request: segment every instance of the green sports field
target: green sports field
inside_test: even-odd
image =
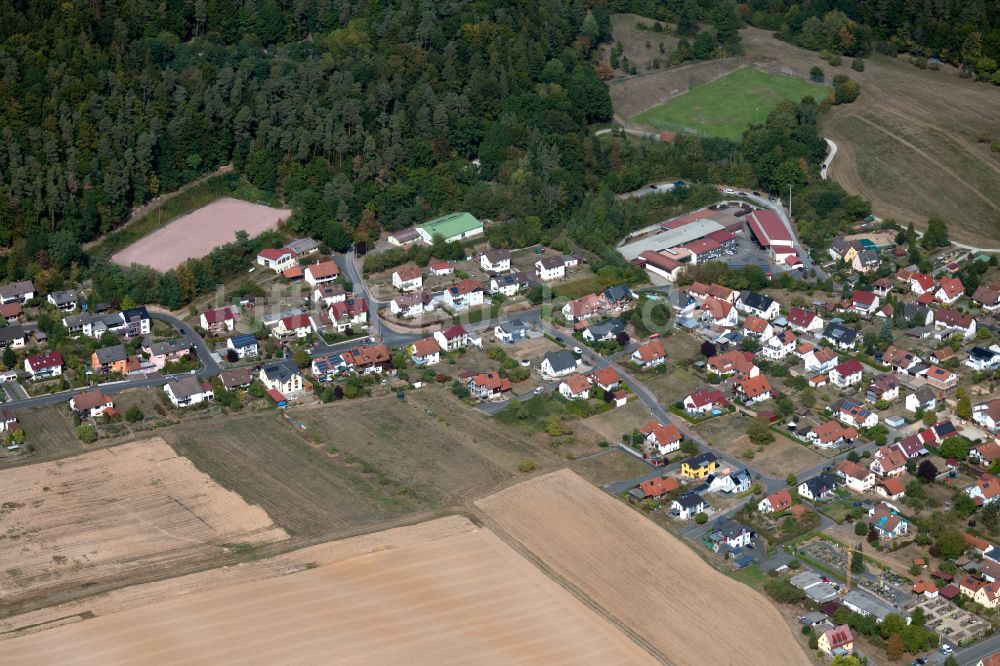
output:
[[[761,123],[770,111],[780,102],[786,99],[796,101],[807,95],[812,95],[818,102],[826,96],[828,87],[787,76],[766,73],[751,67],[744,67],[645,111],[635,117],[635,121],[660,129],[668,129],[676,131],[695,130],[700,134],[738,140],[749,123]]]

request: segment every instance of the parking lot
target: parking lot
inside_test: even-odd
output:
[[[960,608],[944,598],[939,597],[934,599],[930,599],[916,605],[922,607],[925,613],[927,627],[935,631],[950,642],[956,644],[961,644],[979,636],[988,628],[989,623],[975,615]]]

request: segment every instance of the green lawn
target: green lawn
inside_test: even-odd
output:
[[[827,87],[787,76],[765,73],[752,67],[744,67],[643,112],[633,119],[656,128],[682,131],[693,129],[702,134],[733,139],[738,139],[749,124],[763,122],[770,111],[780,102],[786,99],[796,101],[809,94],[819,101],[826,96]]]

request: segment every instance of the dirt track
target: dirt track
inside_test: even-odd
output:
[[[177,564],[219,557],[232,547],[273,542],[289,538],[259,507],[251,506],[197,470],[186,458],[180,457],[160,438],[90,452],[55,462],[32,465],[0,472],[0,494],[4,506],[0,510],[0,560],[0,603],[7,606],[44,595],[60,588],[76,588],[124,579]]]
[[[126,589],[92,601],[99,616],[0,642],[0,661],[8,663],[109,664],[130,663],[229,663],[432,664],[466,663],[487,664],[650,664],[655,662],[626,637],[525,561],[488,530],[478,529],[463,518],[450,518],[309,548],[265,562],[143,586],[140,594]],[[46,613],[52,618],[80,612],[87,604],[79,603]],[[103,615],[116,601],[121,612]],[[278,575],[281,567],[299,571],[291,575]],[[45,621],[40,613],[22,620]],[[316,568],[301,571],[306,561]],[[160,602],[140,606],[142,600]]]
[[[712,569],[685,544],[568,470],[559,471],[514,486],[475,503],[504,531],[615,618],[631,628],[676,666],[740,663],[806,664],[810,663],[778,611],[760,594]]]

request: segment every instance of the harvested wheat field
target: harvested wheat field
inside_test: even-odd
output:
[[[134,263],[148,266],[159,271],[166,271],[178,266],[188,259],[205,256],[214,248],[234,241],[236,232],[243,230],[252,238],[267,230],[276,228],[280,222],[289,219],[291,210],[273,208],[236,199],[225,197],[175,220],[113,255],[112,260],[119,265],[128,266]]]
[[[79,664],[170,663],[253,664],[300,663],[361,664],[465,664],[653,664],[654,660],[614,627],[545,576],[490,532],[460,518],[453,517],[319,546],[276,558],[281,561],[309,559],[313,569],[176,595],[165,600],[0,641],[0,662]],[[144,587],[150,598],[162,598],[155,588],[176,585],[168,581]],[[221,574],[230,579],[237,575],[230,568]],[[203,581],[204,573],[191,576]]]
[[[58,589],[78,591],[99,584],[161,574],[173,565],[215,558],[235,547],[279,541],[288,538],[261,508],[249,505],[238,495],[224,489],[175,452],[160,438],[90,452],[55,462],[32,465],[0,472],[0,561],[5,563],[0,572],[0,605],[8,606],[42,598]]]
[[[732,664],[759,664],[763,653],[768,663],[788,665],[809,663],[781,615],[761,594],[715,571],[690,550],[688,546],[614,498],[593,487],[573,472],[562,470],[518,484],[475,503],[506,532],[542,560],[551,569],[640,636],[666,660],[675,665]]]

